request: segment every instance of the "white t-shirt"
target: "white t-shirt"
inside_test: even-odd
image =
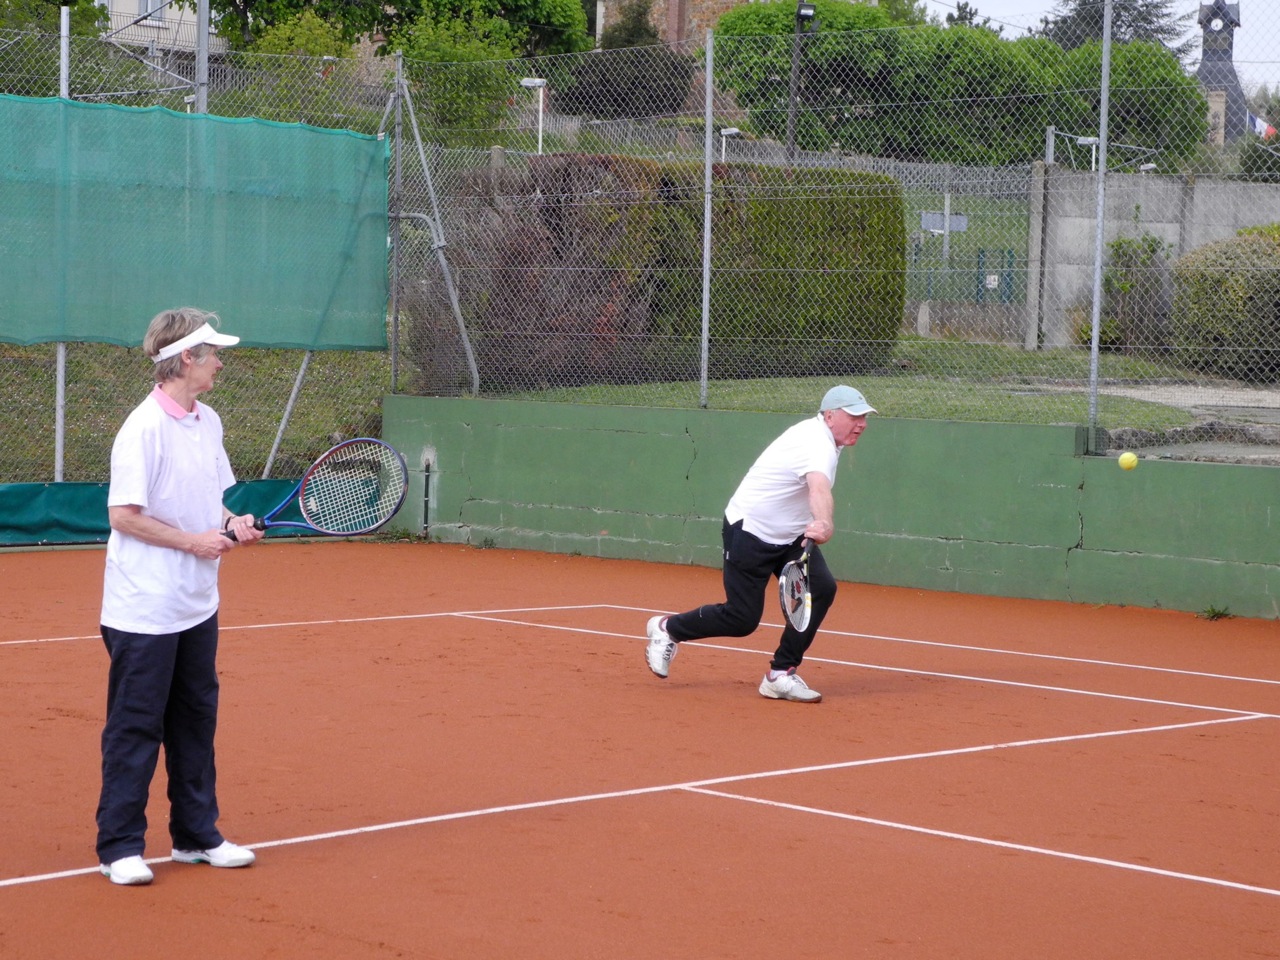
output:
[[[221,527],[223,492],[236,483],[223,444],[221,418],[209,407],[197,401],[195,411],[179,417],[167,412],[156,390],[128,415],[112,445],[108,506],[137,505],[144,514],[183,531],[200,532]],[[154,634],[179,632],[206,620],[218,610],[218,561],[171,548],[152,545],[112,529],[108,540],[101,624],[131,633]]]
[[[823,473],[833,486],[840,453],[833,436],[820,414],[790,427],[763,451],[746,474],[727,506],[725,513],[730,523],[743,522],[743,529],[766,542],[779,545],[791,543],[802,534],[812,518],[806,475],[813,472]]]

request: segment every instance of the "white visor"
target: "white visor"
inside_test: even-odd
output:
[[[153,362],[157,363],[180,354],[183,350],[203,344],[225,347],[233,346],[239,342],[239,337],[219,333],[210,324],[206,323],[195,331],[180,339],[161,348],[153,358]]]

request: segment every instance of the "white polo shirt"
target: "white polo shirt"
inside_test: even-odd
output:
[[[762,452],[745,476],[727,506],[725,514],[730,523],[743,522],[743,529],[766,542],[778,545],[789,544],[802,535],[812,518],[806,475],[812,472],[823,473],[834,486],[839,450],[831,432],[820,414],[790,427]]]
[[[187,412],[157,387],[126,419],[112,445],[108,506],[138,505],[144,514],[183,531],[200,532],[221,527],[223,492],[236,483],[223,444],[221,419],[211,408],[197,401],[195,412]],[[147,634],[175,633],[203,622],[218,610],[218,561],[171,548],[155,546],[112,529],[108,540],[101,624],[124,631]]]

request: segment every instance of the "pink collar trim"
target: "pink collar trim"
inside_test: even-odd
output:
[[[198,408],[194,411],[188,411],[183,408],[157,384],[153,390],[152,396],[159,404],[164,412],[176,419],[183,419],[193,412],[198,416]]]

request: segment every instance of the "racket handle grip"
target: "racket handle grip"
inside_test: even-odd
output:
[[[262,517],[257,517],[254,522],[253,525],[255,529],[262,530],[266,530],[266,524]],[[238,542],[238,539],[233,530],[227,529],[222,531],[223,535],[233,541]]]

